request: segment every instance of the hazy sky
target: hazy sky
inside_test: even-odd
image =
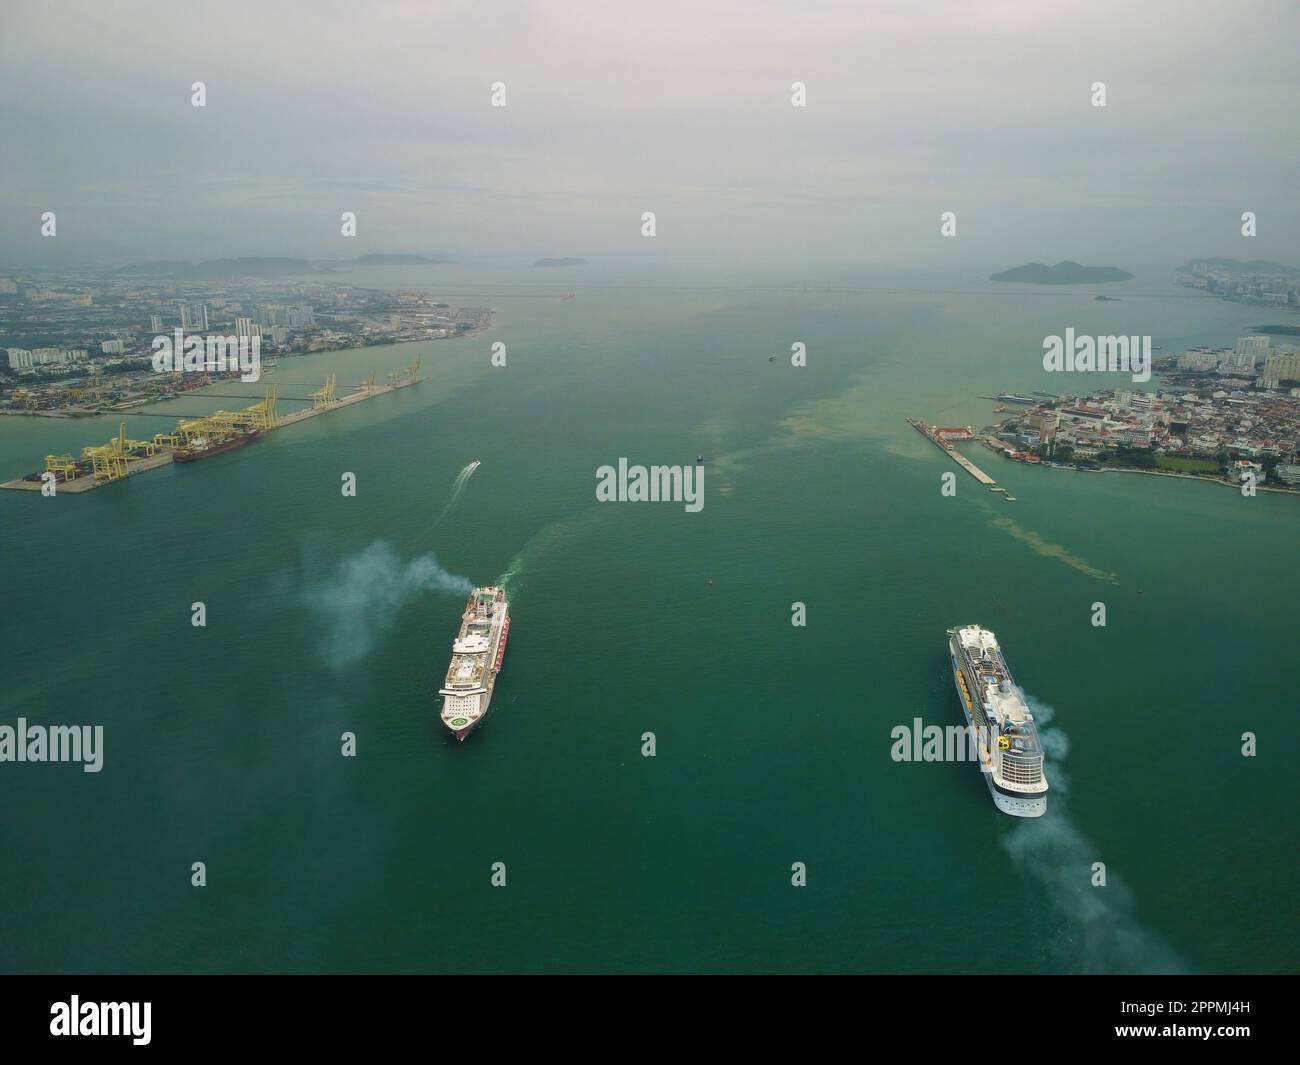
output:
[[[1017,0],[846,2],[551,0],[540,2],[4,2],[0,3],[0,263],[245,255],[345,256],[377,251],[550,255],[721,254],[760,260],[1008,266],[1032,258],[1143,267],[1207,253],[1300,262],[1300,4],[1293,0],[1222,3]],[[957,211],[957,238],[939,238],[939,214]],[[1258,212],[1259,236],[1240,237],[1241,211]],[[58,237],[40,238],[40,213],[57,212]],[[339,215],[357,212],[358,237],[341,238]],[[658,237],[640,236],[640,213],[657,212]],[[506,83],[507,107],[490,107],[490,84]],[[808,107],[791,107],[793,81],[807,83]],[[207,107],[191,107],[191,83],[206,82]],[[1092,82],[1106,83],[1107,107],[1090,106]]]

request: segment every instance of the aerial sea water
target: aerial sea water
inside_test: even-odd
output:
[[[1081,391],[1126,379],[1064,380],[1041,370],[1042,337],[1064,331],[1151,334],[1165,354],[1246,335],[1261,313],[1140,276],[1102,304],[1091,287],[1045,291],[960,277],[907,286],[844,272],[794,276],[686,268],[576,267],[560,272],[467,265],[372,271],[361,284],[434,291],[454,304],[494,306],[493,327],[468,338],[281,359],[271,374],[287,410],[334,372],[341,389],[424,356],[421,384],[292,427],[213,460],[162,469],[77,497],[1,492],[4,671],[0,723],[103,724],[103,771],[60,765],[0,765],[4,971],[1294,971],[1298,954],[1294,677],[1300,499],[1181,480],[1022,467],[969,444],[966,452],[1018,498],[1010,504],[968,478],[904,421],[988,425],[999,390]],[[1046,818],[1022,823],[998,814],[974,765],[892,761],[894,725],[960,722],[947,662],[945,628],[974,621],[995,630],[1043,725],[1053,790]],[[462,744],[443,734],[436,695],[468,587],[503,578],[514,624],[487,723]],[[596,502],[596,469],[609,463],[688,464],[705,455],[704,505]],[[0,419],[0,472],[7,479],[116,432],[116,420]],[[192,413],[234,403],[195,395],[150,409]],[[132,417],[128,435],[153,435],[163,419]],[[506,366],[491,366],[491,342],[507,344]],[[940,494],[943,473],[958,473],[956,496]],[[807,366],[790,365],[792,343],[806,344]],[[1258,755],[1242,757],[1242,733],[1257,735]],[[206,864],[207,886],[191,886],[192,863]],[[793,863],[805,863],[807,887],[791,886]],[[341,756],[343,732],[356,735],[356,757]],[[356,474],[356,497],[341,495],[342,474]]]

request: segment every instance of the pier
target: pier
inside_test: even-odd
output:
[[[78,494],[171,464],[176,447],[197,434],[223,433],[227,436],[254,429],[266,432],[277,430],[420,382],[418,358],[412,365],[388,376],[386,385],[375,384],[373,374],[353,392],[341,398],[336,396],[334,377],[327,378],[324,387],[311,395],[312,406],[281,416],[275,410],[275,389],[269,389],[265,400],[238,414],[220,411],[188,420],[181,418],[174,434],[158,434],[150,441],[127,440],[124,421],[117,436],[104,445],[82,448],[82,460],[76,461],[71,454],[46,456],[45,469],[41,473],[0,483],[2,489],[40,492],[46,482],[45,473],[54,475],[55,495]]]
[[[920,420],[908,418],[907,422],[934,444],[981,484],[988,486],[996,486],[996,480],[984,472],[970,460],[955,450],[942,435],[942,431]]]

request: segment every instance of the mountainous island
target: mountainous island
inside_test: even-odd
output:
[[[1129,280],[1133,275],[1123,270],[1110,266],[1090,267],[1066,260],[1051,266],[1034,262],[991,275],[990,281],[1064,285],[1073,284],[1090,284],[1123,281]]]
[[[587,265],[587,260],[583,258],[571,257],[558,257],[556,258],[543,258],[539,259],[534,263],[534,267],[560,267],[582,265]]]

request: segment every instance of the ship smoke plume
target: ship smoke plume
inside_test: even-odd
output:
[[[432,554],[424,554],[404,563],[390,544],[380,541],[341,561],[329,579],[305,593],[304,602],[320,622],[324,637],[323,653],[335,668],[353,663],[370,652],[381,637],[395,624],[398,611],[426,592],[467,595],[474,589],[468,578],[448,573]]]
[[[1021,692],[1039,728],[1039,735],[1046,757],[1046,770],[1050,786],[1048,814],[1040,818],[1018,819],[1001,841],[1017,867],[1038,879],[1045,891],[1045,895],[1064,922],[1052,945],[1070,970],[1089,973],[1130,972],[1182,973],[1187,968],[1160,938],[1139,923],[1132,891],[1107,867],[1105,887],[1092,886],[1092,863],[1105,860],[1100,848],[1090,841],[1072,821],[1066,802],[1070,783],[1062,765],[1069,750],[1068,736],[1054,722],[1053,708]]]

